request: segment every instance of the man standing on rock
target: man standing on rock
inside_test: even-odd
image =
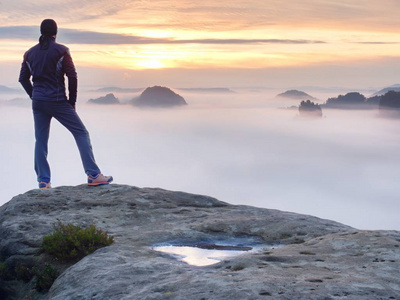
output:
[[[94,186],[108,184],[113,180],[112,176],[104,176],[101,172],[95,161],[88,132],[74,109],[77,96],[77,74],[68,48],[63,45],[56,43],[57,25],[53,19],[44,19],[40,27],[41,34],[38,44],[28,50],[24,55],[20,73],[19,81],[31,99],[35,126],[35,169],[40,189],[46,189],[51,187],[50,181],[51,177],[50,168],[47,159],[50,124],[52,117],[56,119],[72,133],[74,137],[79,150],[84,169],[88,177],[88,185]],[[68,76],[68,85],[69,97],[66,96],[64,75]],[[30,80],[32,76],[33,86]]]

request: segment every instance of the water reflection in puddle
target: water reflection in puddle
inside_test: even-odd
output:
[[[206,266],[210,265],[215,264],[227,258],[243,255],[245,253],[252,253],[269,250],[274,247],[260,246],[251,247],[231,246],[218,245],[198,246],[183,246],[165,245],[163,246],[157,246],[153,247],[153,251],[154,250],[173,255],[179,260],[191,265],[198,266]]]

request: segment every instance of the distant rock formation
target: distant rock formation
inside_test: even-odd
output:
[[[289,90],[285,92],[277,95],[276,97],[281,98],[291,99],[296,100],[319,100],[302,91],[296,90]]]
[[[0,208],[0,300],[17,299],[59,300],[74,299],[212,299],[216,300],[275,299],[399,299],[400,292],[399,259],[400,231],[369,231],[359,230],[331,221],[305,215],[240,205],[231,205],[206,196],[148,188],[140,188],[124,185],[110,185],[96,188],[81,185],[73,187],[59,187],[43,191],[36,189],[15,197]],[[58,221],[86,227],[92,224],[114,237],[114,244],[98,250],[77,262],[62,263],[40,251],[43,237],[54,231],[53,226]],[[202,242],[218,245],[220,240],[234,240],[240,238],[254,239],[262,243],[254,245],[233,244],[233,246],[260,246],[260,251],[229,258],[208,267],[192,267],[170,255],[153,250],[155,245],[191,245]],[[38,276],[32,269],[50,264],[60,272],[49,291],[37,292],[34,286]],[[273,250],[262,245],[278,245]]]
[[[325,103],[320,105],[323,108],[341,109],[354,110],[362,110],[377,109],[382,96],[374,96],[367,98],[362,94],[358,92],[349,92],[349,93],[335,97],[329,98]]]
[[[400,92],[390,91],[389,91],[381,97],[379,104],[379,112],[380,116],[385,117],[392,117],[399,118],[400,116]]]
[[[314,103],[309,100],[305,101],[302,101],[298,109],[301,117],[312,118],[320,118],[323,116],[321,107],[317,104]]]
[[[323,106],[328,108],[353,109],[360,109],[365,108],[366,101],[366,97],[358,92],[351,92],[344,95],[339,95],[338,97],[334,98],[329,98]]]
[[[390,91],[393,91],[400,92],[400,84],[394,84],[394,85],[384,88],[374,93],[373,96],[381,96],[385,94]]]
[[[368,98],[367,98],[365,102],[366,105],[369,105],[375,107],[373,108],[378,108],[380,100],[381,100],[382,96],[373,96]]]
[[[140,96],[132,100],[132,104],[136,106],[143,107],[159,107],[163,108],[180,106],[187,105],[185,99],[181,96],[177,94],[170,89],[166,87],[158,86],[152,86],[154,87],[149,87],[144,90]]]
[[[88,100],[89,103],[96,104],[120,104],[119,100],[113,95],[115,94],[110,93],[106,95],[106,96]]]

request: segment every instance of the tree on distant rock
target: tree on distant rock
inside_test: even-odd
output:
[[[177,94],[169,88],[160,86],[152,86],[154,87],[149,87],[145,89],[139,97],[132,100],[132,104],[136,106],[145,107],[173,107],[178,106],[187,105],[185,99],[181,96]]]
[[[366,101],[366,97],[358,92],[351,92],[344,95],[339,95],[338,97],[334,98],[329,98],[326,103],[324,107],[333,108],[342,108],[351,109],[362,108]]]
[[[319,104],[315,104],[315,103],[308,100],[306,101],[302,101],[300,104],[299,109],[299,113],[301,117],[309,117],[318,118],[322,117],[322,110]]]
[[[372,106],[375,108],[377,108],[379,105],[380,101],[382,97],[382,95],[378,95],[380,96],[373,96],[366,99],[365,104]]]
[[[386,117],[400,117],[400,92],[393,91],[389,91],[381,97],[381,99],[379,103],[379,112],[381,116]]]

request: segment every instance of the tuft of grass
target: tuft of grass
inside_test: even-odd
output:
[[[37,291],[41,292],[45,292],[48,291],[58,276],[58,272],[53,266],[49,264],[45,264],[42,268],[34,267],[34,272],[37,278],[36,279],[35,287]]]
[[[282,234],[281,235],[281,239],[288,239],[292,237],[292,235],[288,233],[284,233]]]
[[[61,261],[75,261],[80,259],[100,248],[107,246],[113,243],[113,237],[92,225],[86,228],[84,228],[71,224],[65,224],[60,221],[53,225],[55,231],[51,234],[43,237],[42,248],[44,252],[54,256]]]
[[[34,268],[21,264],[15,268],[16,276],[16,277],[18,280],[22,280],[25,282],[29,282],[33,277],[35,275]]]
[[[315,255],[317,254],[310,251],[302,251],[298,253],[301,253],[299,254],[306,255]]]

